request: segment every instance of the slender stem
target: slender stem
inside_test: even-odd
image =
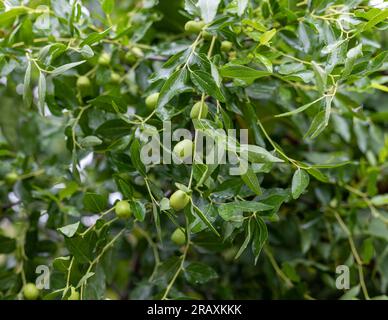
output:
[[[348,240],[351,250],[353,256],[356,262],[358,269],[360,283],[365,299],[368,300],[370,299],[367,288],[365,282],[363,270],[363,263],[357,250],[353,239],[350,231],[340,216],[335,210],[331,210],[336,218],[339,224],[347,236]]]

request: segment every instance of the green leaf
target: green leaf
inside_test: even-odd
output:
[[[376,25],[381,22],[387,19],[388,17],[388,9],[386,9],[384,10],[379,11],[381,10],[374,11],[375,14],[370,18],[368,22],[363,25],[359,32],[364,31],[370,30],[371,29]]]
[[[103,0],[102,3],[102,8],[105,13],[108,14],[112,13],[112,12],[114,8],[114,4],[115,6],[114,0]]]
[[[313,139],[315,138],[320,134],[322,133],[326,126],[326,112],[324,111],[320,111],[313,119],[309,129],[305,135],[304,137],[310,137],[308,138]]]
[[[314,168],[309,168],[305,170],[319,181],[326,183],[330,182],[329,181],[328,177],[319,170],[320,169]]]
[[[370,263],[370,262],[374,256],[374,252],[375,252],[372,238],[368,238],[364,240],[361,249],[361,255],[363,262],[367,264]]]
[[[29,12],[31,9],[27,7],[20,6],[20,7],[11,8],[10,10],[0,13],[0,25],[4,25],[12,19],[25,14]]]
[[[381,194],[383,195],[378,195],[371,198],[371,203],[376,206],[383,206],[388,205],[388,194]]]
[[[315,75],[316,83],[318,90],[321,94],[324,94],[326,89],[327,79],[327,75],[325,71],[316,63],[313,61],[312,60],[312,64],[313,70]]]
[[[38,89],[38,107],[42,114],[43,116],[44,114],[45,103],[46,89],[46,80],[45,76],[43,72],[40,72],[39,76]]]
[[[144,221],[146,212],[146,209],[143,203],[139,201],[133,201],[135,202],[131,202],[131,206],[135,217],[138,221]]]
[[[139,172],[139,173],[145,177],[146,175],[146,170],[144,165],[142,161],[141,162],[140,154],[141,146],[138,140],[136,138],[132,143],[130,149],[131,159],[134,166]]]
[[[87,263],[92,261],[97,238],[96,232],[90,231],[83,237],[76,235],[70,238],[66,237],[65,240],[65,244],[69,251],[79,263]]]
[[[309,51],[311,47],[311,43],[308,34],[306,30],[305,23],[301,22],[299,22],[298,29],[298,34],[299,40],[303,48],[303,50],[305,53],[309,52]]]
[[[190,73],[190,77],[193,82],[202,92],[212,96],[218,100],[222,102],[225,102],[225,98],[222,93],[220,89],[214,80],[211,75],[204,71],[198,70]]]
[[[28,108],[31,106],[32,100],[32,94],[30,85],[31,79],[31,61],[29,60],[28,59],[27,66],[24,78],[23,91],[23,99],[24,105],[27,109]]]
[[[16,249],[16,240],[2,235],[0,233],[0,254],[8,254],[12,252]]]
[[[250,219],[249,218],[248,223],[245,224],[245,238],[243,243],[240,248],[235,257],[235,259],[238,259],[245,250],[251,240],[253,231],[253,227]]]
[[[62,234],[69,238],[74,236],[77,231],[79,227],[80,222],[75,222],[77,223],[67,225],[63,227],[57,229],[62,233]]]
[[[198,262],[190,262],[189,265],[184,268],[184,273],[186,280],[192,284],[203,284],[209,282],[209,281],[217,278],[218,276],[216,272],[209,266],[205,264]]]
[[[226,221],[242,221],[242,212],[259,212],[271,210],[273,206],[258,202],[252,201],[245,201],[243,202],[236,202],[221,204],[218,209],[220,216]]]
[[[318,99],[304,105],[298,108],[291,111],[276,115],[275,117],[284,117],[293,115],[297,114],[306,110],[310,107],[314,105],[320,101],[321,99],[325,98],[323,95],[322,97]]]
[[[128,135],[131,133],[132,125],[123,120],[119,119],[113,119],[105,122],[99,126],[96,130],[96,134],[102,137],[107,138],[117,138]]]
[[[220,1],[221,0],[214,0],[210,1],[206,0],[198,0],[197,6],[200,8],[201,16],[203,20],[207,23],[211,22],[215,18]]]
[[[291,186],[292,197],[295,199],[299,198],[299,197],[304,191],[307,187],[309,183],[309,174],[305,171],[299,168],[295,171],[295,172],[292,179],[292,188]]]
[[[98,42],[107,36],[111,28],[112,27],[110,27],[105,30],[101,32],[97,33],[91,33],[80,43],[80,47],[82,47],[86,45],[90,46]]]
[[[49,73],[54,76],[60,75],[69,70],[79,65],[84,63],[86,61],[84,60],[76,62],[66,64],[56,68]]]
[[[160,93],[157,105],[157,109],[163,114],[162,107],[166,105],[173,97],[181,93],[192,89],[186,84],[188,76],[188,72],[185,68],[174,72],[164,84],[160,92]]]
[[[248,5],[249,0],[237,0],[238,12],[238,16],[242,16],[244,12],[245,12]]]
[[[245,183],[256,195],[260,195],[262,193],[259,181],[256,175],[253,171],[251,167],[248,167],[247,173],[246,173],[243,175],[241,177]]]
[[[252,251],[255,258],[255,264],[256,264],[259,257],[262,249],[266,242],[268,237],[268,230],[266,225],[263,219],[257,215],[255,215],[254,219],[251,223],[255,224],[254,233],[252,241]]]
[[[348,51],[347,56],[345,63],[345,66],[343,70],[342,77],[344,78],[348,77],[351,73],[356,59],[362,56],[362,43],[360,43],[360,44],[353,48]]]
[[[254,69],[246,66],[229,64],[225,66],[220,69],[220,72],[221,76],[225,77],[238,79],[243,80],[247,82],[252,82],[256,79],[257,79],[271,75],[271,73],[267,71],[259,70]]]
[[[96,193],[86,193],[83,199],[83,203],[85,210],[96,213],[100,213],[104,211],[106,208],[108,204],[107,197]]]
[[[80,141],[80,145],[85,148],[88,148],[96,146],[102,144],[103,141],[99,138],[95,136],[89,136],[82,138]]]
[[[243,145],[239,147],[240,153],[245,151],[243,150],[247,150],[248,154],[248,160],[253,163],[281,163],[285,161],[275,156],[271,153],[265,149],[259,146],[253,145]]]
[[[67,257],[59,257],[55,258],[52,264],[54,269],[61,272],[67,272],[68,269],[70,264],[70,260],[71,260],[70,256],[65,256]]]
[[[217,236],[221,236],[220,235],[216,229],[208,219],[204,213],[202,212],[200,208],[199,208],[195,205],[192,206],[193,214],[194,216],[198,216],[209,228],[212,232],[214,232]]]
[[[269,41],[274,37],[277,31],[276,29],[273,29],[266,32],[259,37],[259,41],[261,45],[268,45]]]

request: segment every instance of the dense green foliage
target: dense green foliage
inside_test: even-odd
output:
[[[184,1],[156,0],[71,0],[0,0],[0,299],[105,299],[169,299],[180,298],[231,299],[235,298],[268,299],[386,298],[388,283],[388,62],[387,9],[384,1],[342,0],[188,0]],[[209,132],[221,142],[226,138],[215,129],[249,129],[249,168],[243,175],[230,175],[230,164],[145,164],[139,159],[145,133],[163,131],[163,122],[168,120],[177,128]],[[347,265],[350,271],[350,290],[336,288],[336,267]],[[37,289],[34,284],[42,271],[35,272],[40,265],[49,267],[49,287]],[[176,153],[190,152],[197,142],[177,145]]]

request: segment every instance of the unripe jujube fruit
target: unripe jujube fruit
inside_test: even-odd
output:
[[[153,93],[146,98],[145,103],[147,107],[147,108],[151,109],[155,109],[156,106],[158,101],[159,96],[159,92],[154,92],[156,93]]]
[[[192,141],[188,139],[185,139],[177,143],[173,149],[173,153],[181,160],[183,161],[187,160],[191,158],[193,153],[193,143]]]
[[[189,33],[198,34],[202,30],[205,25],[205,22],[201,21],[194,21],[193,20],[186,22],[186,23],[184,27],[185,31],[186,31]]]
[[[127,201],[123,200],[121,200],[117,202],[115,206],[115,212],[117,216],[118,217],[124,219],[131,217],[132,213],[132,211],[130,205]]]
[[[143,53],[142,49],[141,49],[138,47],[134,47],[130,50],[136,57],[140,58],[144,57],[144,53]]]
[[[115,84],[116,84],[120,83],[121,79],[121,77],[118,73],[114,72],[112,72],[111,75],[111,82]]]
[[[23,294],[25,298],[25,299],[30,300],[36,300],[39,296],[39,290],[36,286],[35,284],[31,283],[27,283],[23,288]]]
[[[236,59],[237,55],[236,51],[231,51],[228,53],[229,59],[229,60],[233,60]]]
[[[233,43],[229,41],[222,41],[221,44],[221,51],[225,52],[229,52],[232,49]]]
[[[19,177],[17,173],[15,172],[9,172],[5,177],[5,182],[9,185],[11,185],[15,184]]]
[[[190,198],[186,193],[181,190],[177,190],[171,195],[170,200],[170,207],[177,211],[181,210],[186,207],[190,200]]]
[[[68,300],[78,300],[80,299],[80,295],[78,291],[73,287],[71,287],[71,293],[68,298]]]
[[[180,246],[185,244],[186,240],[185,232],[184,232],[182,228],[178,228],[172,233],[171,238],[171,239],[175,244],[180,245]]]
[[[204,102],[198,101],[200,102],[195,103],[191,110],[190,115],[191,118],[194,119],[202,118],[206,118],[206,117],[208,113],[208,105]]]
[[[107,66],[109,65],[111,61],[111,57],[109,53],[104,52],[99,56],[98,63],[98,64],[103,66]]]
[[[76,84],[78,89],[81,90],[89,88],[91,85],[91,83],[88,77],[86,76],[79,76]]]

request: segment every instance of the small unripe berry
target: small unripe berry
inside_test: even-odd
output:
[[[151,109],[155,109],[156,106],[158,101],[159,96],[159,92],[154,92],[156,93],[153,93],[146,98],[145,103],[147,107],[147,108]]]
[[[198,101],[200,102],[195,103],[191,110],[190,115],[191,118],[194,119],[202,118],[206,118],[206,117],[208,113],[208,105],[204,102]]]
[[[185,244],[186,240],[185,232],[184,232],[182,228],[178,228],[172,233],[171,238],[171,240],[176,244],[180,246]]]
[[[185,139],[177,143],[173,149],[173,151],[176,157],[182,161],[185,161],[191,158],[193,153],[193,143],[192,141],[188,139]]]
[[[133,47],[132,49],[131,47],[131,51],[136,57],[140,58],[144,57],[144,54],[142,50],[138,47]]]
[[[118,73],[114,72],[112,72],[111,75],[111,82],[115,84],[116,84],[120,83],[121,79],[121,77]]]
[[[229,60],[233,60],[236,59],[237,55],[236,51],[231,51],[228,53],[229,59]]]
[[[27,283],[23,288],[23,294],[25,298],[25,299],[30,300],[36,300],[39,296],[39,290],[36,286],[35,284],[31,283]]]
[[[91,85],[91,83],[88,77],[86,76],[79,76],[76,83],[77,87],[79,90],[83,90],[89,88]]]
[[[123,200],[119,201],[118,201],[115,206],[115,210],[117,217],[124,219],[130,218],[132,214],[132,211],[130,205],[127,201]]]
[[[232,49],[233,43],[229,41],[222,41],[221,44],[221,51],[225,52],[229,52]]]
[[[15,172],[12,172],[8,173],[5,177],[5,181],[8,185],[12,185],[16,183],[16,182],[19,178],[18,174]]]
[[[190,198],[186,193],[181,190],[177,190],[171,195],[170,200],[170,207],[177,211],[181,210],[186,207],[190,200]]]
[[[111,57],[109,53],[104,52],[99,56],[98,63],[98,64],[103,66],[107,66],[109,65],[111,61]]]
[[[73,287],[71,287],[71,293],[68,298],[68,300],[78,300],[80,299],[80,295],[78,291]]]
[[[205,25],[205,22],[201,21],[194,21],[193,20],[186,22],[186,23],[184,27],[185,31],[186,31],[189,33],[198,34],[202,30]]]

